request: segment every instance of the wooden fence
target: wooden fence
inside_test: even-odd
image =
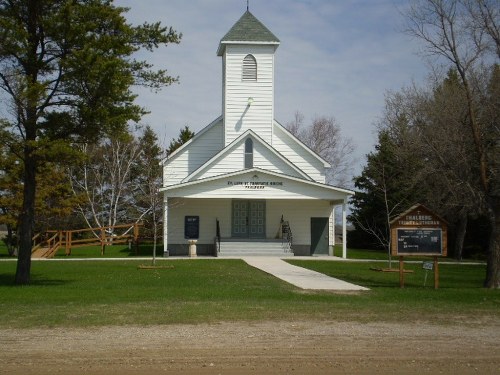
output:
[[[33,238],[32,256],[37,255],[38,257],[49,258],[53,257],[59,249],[64,248],[66,255],[71,255],[72,248],[88,246],[101,246],[101,255],[104,255],[106,246],[108,245],[128,243],[133,244],[137,253],[139,242],[139,228],[143,223],[135,223],[131,224],[127,224],[72,230],[51,230],[47,231],[45,236],[38,234]]]

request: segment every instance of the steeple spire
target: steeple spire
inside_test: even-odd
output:
[[[247,11],[249,11],[249,0],[247,0]]]

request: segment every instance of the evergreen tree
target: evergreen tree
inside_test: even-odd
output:
[[[392,219],[416,203],[421,192],[418,183],[419,169],[422,165],[409,149],[402,155],[400,151],[409,145],[409,141],[395,139],[388,130],[380,130],[378,137],[378,143],[375,147],[375,151],[367,155],[367,162],[360,175],[354,178],[356,193],[351,199],[352,212],[349,219],[355,227],[357,233],[353,234],[362,242],[358,244],[372,248],[382,248],[389,251],[390,240],[389,223]],[[402,129],[407,129],[406,118],[399,119],[399,124]]]
[[[175,81],[165,70],[154,70],[150,63],[134,59],[134,54],[141,49],[152,51],[161,45],[179,42],[180,36],[174,30],[164,27],[159,23],[131,26],[124,18],[125,8],[116,7],[109,0],[0,0],[0,90],[10,99],[11,131],[19,136],[23,174],[23,200],[19,226],[20,247],[16,275],[16,284],[29,284],[30,278],[32,237],[35,217],[35,203],[38,167],[44,153],[56,159],[64,159],[63,150],[59,149],[59,154],[47,151],[53,141],[98,140],[102,134],[123,132],[129,120],[138,121],[145,110],[134,104],[135,95],[130,90],[130,85],[139,84],[158,89]]]
[[[177,139],[173,138],[171,141],[167,150],[167,154],[169,155],[179,148],[181,146],[192,138],[195,134],[195,133],[190,130],[188,126],[186,126],[182,129],[181,129],[180,133]]]
[[[159,146],[157,136],[148,125],[139,139],[139,143],[141,150],[137,163],[138,171],[137,170],[139,191],[136,197],[136,206],[142,214],[144,225],[144,234],[153,238],[153,264],[155,261],[158,233],[161,229],[162,209],[162,197],[159,191],[162,181],[162,169],[160,164],[162,155],[162,148]]]

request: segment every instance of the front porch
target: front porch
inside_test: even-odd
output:
[[[333,255],[333,250],[335,235],[335,207],[342,206],[343,257],[347,254],[345,241],[347,200],[351,192],[311,181],[254,168],[249,170],[184,183],[163,188],[164,194],[164,234],[165,248],[173,255],[187,255],[187,239],[197,239],[197,255],[210,255],[219,254],[217,250],[218,242],[222,244],[220,249],[222,254],[232,251],[237,252],[265,251],[282,255],[286,251],[290,253],[290,243],[285,250],[282,242],[284,223],[288,223],[288,227],[293,233],[291,244],[292,253],[297,256],[324,255]],[[194,237],[186,233],[186,220],[193,220],[196,224]],[[223,239],[231,239],[231,241],[215,241],[216,238]]]
[[[244,205],[245,209],[241,209],[243,200],[239,199],[218,199],[172,198],[167,201],[166,218],[166,248],[170,255],[188,255],[188,241],[185,224],[187,218],[195,218],[199,226],[196,230],[197,234],[197,254],[212,256],[243,256],[247,255],[280,256],[294,255],[299,256],[324,255],[333,255],[333,247],[335,243],[335,230],[334,203],[322,200],[280,200],[264,199],[256,200]],[[249,208],[255,204],[260,208],[256,212]]]

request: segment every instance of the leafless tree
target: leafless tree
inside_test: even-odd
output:
[[[424,42],[424,52],[426,56],[435,58],[433,64],[443,64],[456,70],[465,98],[468,132],[462,126],[460,133],[469,137],[474,163],[470,169],[471,175],[462,182],[470,187],[473,197],[477,198],[476,205],[488,218],[491,226],[491,232],[485,286],[491,288],[500,288],[500,188],[497,156],[500,145],[500,132],[497,126],[481,117],[482,107],[480,98],[488,96],[480,91],[481,87],[478,73],[482,67],[499,62],[498,45],[498,32],[500,23],[498,5],[498,1],[492,0],[414,0],[406,13],[407,25],[406,32]]]
[[[73,167],[70,171],[71,181],[73,190],[76,195],[82,194],[86,197],[85,204],[78,204],[78,210],[90,229],[91,228],[117,225],[124,217],[129,218],[128,209],[133,208],[133,192],[136,188],[131,173],[141,151],[139,143],[132,139],[109,139],[98,145],[85,144],[81,149],[86,156],[85,160],[79,167]],[[143,212],[139,217],[135,217],[136,223],[148,212]],[[99,236],[97,232],[93,234]]]
[[[353,142],[350,138],[345,138],[342,134],[340,126],[334,118],[323,116],[314,118],[310,126],[304,126],[304,117],[300,112],[296,112],[294,120],[286,125],[287,129],[307,146],[331,164],[331,168],[327,171],[326,181],[328,184],[345,187],[351,186],[352,168],[354,164],[353,155],[355,148]]]

